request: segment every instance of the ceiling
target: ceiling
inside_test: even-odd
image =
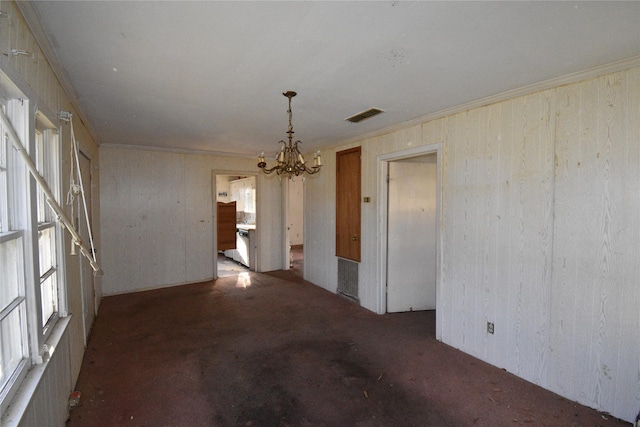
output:
[[[67,78],[77,94],[79,105],[100,143],[179,149],[246,155],[275,152],[287,129],[287,99],[281,93],[290,89],[299,93],[292,101],[294,134],[306,152],[493,95],[608,63],[640,55],[640,2],[413,2],[395,1],[286,2],[149,1],[45,1],[31,3]],[[356,124],[344,119],[373,106],[386,112]]]

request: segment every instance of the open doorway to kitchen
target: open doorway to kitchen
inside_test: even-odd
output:
[[[439,340],[438,298],[440,283],[440,231],[441,193],[440,144],[436,144],[381,156],[379,160],[380,185],[379,192],[381,203],[379,212],[382,219],[380,227],[381,244],[380,257],[379,312],[384,313],[428,310],[435,310],[436,326],[436,336]]]
[[[256,271],[257,259],[256,221],[257,217],[257,181],[255,175],[229,172],[225,173],[215,174],[214,186],[216,229],[216,255],[214,262],[216,277],[234,276],[251,271]]]

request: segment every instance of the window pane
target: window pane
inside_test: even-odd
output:
[[[0,137],[0,233],[5,232],[9,230],[8,221],[8,198],[7,163],[7,155],[8,143],[7,138],[4,134],[4,130],[0,123],[0,131],[2,134]]]
[[[42,326],[46,325],[49,320],[57,311],[57,284],[56,275],[55,273],[46,278],[41,284],[42,318]]]
[[[44,143],[43,133],[39,131],[36,131],[36,166],[39,173],[48,181],[46,170]],[[37,198],[38,202],[37,205],[38,209],[37,218],[38,223],[46,222],[46,210],[48,209],[45,194],[41,187],[38,184],[37,189]]]
[[[25,311],[25,302],[23,301],[6,317],[0,321],[0,391],[3,390],[7,383],[22,360],[28,355],[27,348],[26,318]]]
[[[39,275],[41,277],[51,269],[55,267],[56,262],[55,257],[55,234],[56,230],[54,226],[52,226],[39,230],[39,256],[40,270]]]
[[[58,299],[57,282],[55,242],[56,228],[52,226],[39,230],[39,252],[41,287],[40,286],[41,298],[42,326],[46,325],[53,314],[57,313],[58,309]]]
[[[21,288],[20,276],[22,268],[21,258],[22,248],[22,238],[18,238],[0,244],[0,311],[7,307],[13,301],[24,294]]]

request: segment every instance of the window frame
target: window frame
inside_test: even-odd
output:
[[[64,230],[56,220],[56,216],[19,153],[14,147],[6,130],[0,131],[0,149],[5,149],[4,168],[0,173],[0,245],[13,241],[19,242],[20,248],[14,251],[17,255],[18,297],[7,304],[0,305],[0,321],[7,319],[6,327],[15,332],[18,338],[6,341],[8,354],[16,356],[21,353],[22,358],[14,369],[14,361],[9,361],[7,368],[12,369],[0,383],[0,412],[4,413],[32,368],[48,360],[50,348],[54,348],[57,343],[48,343],[53,339],[52,334],[61,319],[67,316],[64,241]],[[56,125],[13,88],[5,92],[0,91],[0,107],[8,117],[27,153],[45,179],[58,204],[61,199],[62,164],[61,160],[62,142],[60,127]],[[48,230],[49,257],[51,261],[44,272],[40,272],[40,236]],[[50,293],[53,308],[52,313],[46,320],[47,310],[43,316],[43,283],[54,280],[55,290]],[[41,138],[40,156],[36,155],[38,132]],[[13,319],[15,313],[21,318],[16,324]],[[11,299],[15,292],[11,290],[7,294]],[[1,85],[7,80],[0,80]]]
[[[59,260],[60,256],[59,243],[63,236],[61,228],[56,224],[54,211],[48,204],[43,190],[38,186],[36,190],[37,198],[37,213],[38,249],[41,250],[40,240],[45,231],[49,231],[53,236],[49,244],[49,250],[51,254],[51,264],[43,273],[41,264],[39,267],[39,285],[41,320],[43,340],[47,340],[54,326],[59,319],[60,309],[62,305],[60,300],[61,292],[60,287]],[[46,123],[43,115],[38,112],[37,116],[35,134],[35,147],[34,154],[36,167],[47,183],[58,202],[60,201],[59,178],[61,174],[60,167],[60,149],[59,138],[57,130]],[[43,302],[43,287],[48,280],[52,280],[55,290],[51,299],[55,300],[54,309],[45,320]],[[43,259],[39,252],[39,262]]]
[[[27,230],[28,226],[23,214],[29,211],[25,207],[28,189],[28,181],[23,179],[26,168],[22,167],[18,154],[8,136],[4,137],[6,131],[2,125],[2,133],[5,140],[6,168],[4,196],[0,191],[5,208],[3,228],[0,232],[0,244],[7,244],[14,241],[19,245],[16,251],[17,265],[17,278],[18,296],[5,307],[0,307],[1,316],[0,323],[19,310],[19,317],[22,324],[20,330],[20,341],[22,358],[13,370],[5,378],[4,383],[0,383],[0,407],[3,412],[25,377],[33,363],[32,347],[33,343],[29,316],[31,303],[28,288],[27,266],[29,239]],[[8,100],[2,99],[2,109],[13,123],[20,137],[25,138],[24,127],[26,109],[19,105],[16,100]]]
[[[0,188],[7,192],[7,197],[0,197],[0,233],[7,232],[10,228],[8,207],[9,181],[8,171],[9,167],[9,147],[12,146],[8,136],[4,133],[2,125],[0,123],[0,130],[2,130],[0,137]],[[0,106],[3,112],[7,112],[3,102]]]

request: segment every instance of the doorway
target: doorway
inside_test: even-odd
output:
[[[77,230],[83,242],[90,242],[90,230],[92,218],[91,167],[91,160],[82,152],[78,151],[78,159],[84,193],[84,200],[82,196],[76,197],[75,220]],[[95,291],[93,270],[88,260],[84,256],[80,256],[80,276],[82,296],[83,318],[84,340],[85,348],[96,314],[96,295]],[[85,199],[86,201],[86,217],[85,214]]]
[[[213,184],[215,225],[214,277],[236,276],[257,270],[257,238],[256,234],[257,224],[257,177],[253,174],[238,172],[230,172],[218,173],[214,172],[214,180]],[[222,213],[228,213],[230,207],[233,211],[230,220]],[[231,236],[231,246],[225,236]],[[230,228],[224,231],[220,228]]]
[[[380,228],[381,243],[379,261],[380,269],[378,309],[379,314],[387,313],[426,310],[436,310],[436,336],[439,340],[438,296],[440,289],[440,249],[441,181],[441,164],[440,157],[441,143],[385,155],[378,158],[379,170]]]
[[[299,275],[304,276],[303,268],[304,262],[304,180],[300,177],[286,180],[287,191],[286,189],[286,236],[285,241],[288,246],[288,268]]]

